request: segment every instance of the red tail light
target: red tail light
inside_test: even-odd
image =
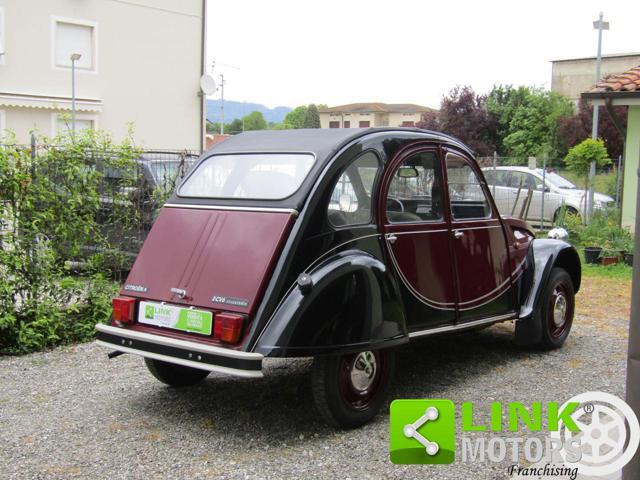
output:
[[[241,337],[245,316],[237,314],[227,313],[219,313],[215,315],[214,330],[214,338],[220,339],[222,341],[228,343],[237,343]]]
[[[113,314],[113,320],[123,323],[133,323],[134,319],[135,303],[135,298],[118,297],[113,299],[112,298]]]

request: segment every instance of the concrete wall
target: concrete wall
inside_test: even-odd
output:
[[[552,61],[552,75],[551,90],[567,97],[576,102],[580,99],[580,94],[590,89],[595,84],[596,58],[583,58],[585,59],[564,60]],[[601,67],[601,77],[615,73],[621,73],[635,66],[640,65],[640,54],[632,54],[634,55],[613,56],[603,57]]]
[[[625,147],[624,184],[622,208],[622,225],[628,227],[633,231],[635,228],[636,208],[636,204],[638,184],[638,169],[640,166],[640,105],[630,105],[628,112],[627,137]]]
[[[126,134],[127,122],[134,122],[136,143],[144,147],[201,149],[202,144],[201,117],[201,98],[198,94],[202,52],[202,0],[129,0],[125,2],[98,0],[0,0],[0,9],[4,11],[6,53],[0,67],[0,110],[4,111],[5,127],[15,131],[21,141],[28,142],[28,132],[35,127],[45,135],[52,135],[52,113],[69,109],[69,105],[57,109],[45,106],[39,108],[11,107],[6,94],[15,94],[71,98],[71,69],[53,66],[53,17],[62,17],[95,23],[96,32],[96,72],[78,70],[76,76],[76,97],[100,100],[102,105],[91,112],[81,112],[95,116],[99,127],[112,132],[117,140]]]

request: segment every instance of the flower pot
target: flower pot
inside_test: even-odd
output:
[[[598,263],[599,257],[602,250],[602,248],[600,247],[586,247],[585,246],[584,251],[585,262],[589,264],[594,264]]]
[[[617,264],[619,261],[619,257],[617,256],[603,256],[601,259],[601,264],[604,266]]]
[[[633,253],[625,253],[624,256],[624,262],[629,266],[633,267],[633,263],[634,255]]]

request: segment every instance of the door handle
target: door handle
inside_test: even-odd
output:
[[[397,240],[397,236],[393,234],[391,234],[387,236],[387,239],[390,244],[394,244]]]
[[[464,236],[464,232],[459,230],[455,230],[453,234],[453,236],[457,239],[459,239],[463,237]]]

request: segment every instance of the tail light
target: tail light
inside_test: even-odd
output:
[[[237,343],[239,340],[243,330],[245,316],[243,315],[228,313],[219,313],[215,315],[214,330],[214,337],[226,343]]]
[[[113,320],[123,323],[133,323],[134,319],[135,302],[136,300],[134,298],[119,297],[112,299],[113,313]]]

